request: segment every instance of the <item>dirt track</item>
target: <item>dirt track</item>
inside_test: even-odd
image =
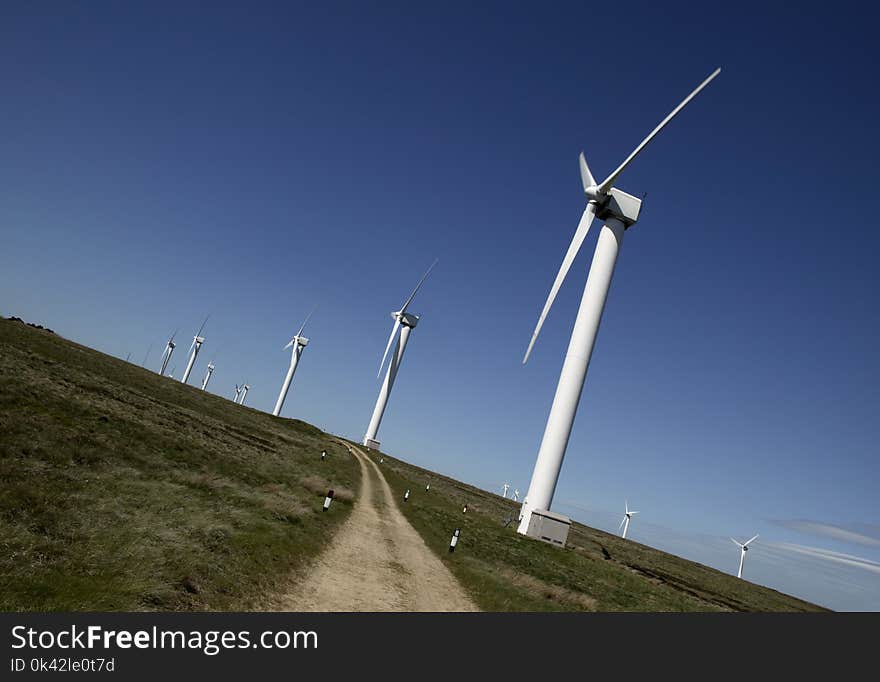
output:
[[[431,551],[398,509],[391,490],[379,467],[358,448],[351,448],[361,467],[362,479],[360,494],[350,517],[307,573],[304,581],[282,598],[279,610],[294,611],[478,611],[476,607],[446,567]]]

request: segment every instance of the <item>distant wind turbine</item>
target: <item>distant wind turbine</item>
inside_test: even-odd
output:
[[[407,312],[408,307],[425,280],[439,260],[435,259],[400,310],[391,313],[394,323],[379,369],[377,376],[380,375],[393,342],[398,335],[396,346],[389,363],[387,372],[380,391],[363,443],[367,448],[378,449],[381,444],[375,439],[397,374],[399,369],[410,333],[416,326],[420,317]]]
[[[629,510],[628,503],[625,499],[625,514],[618,529],[623,528],[622,539],[625,539],[628,529],[630,522],[632,516],[640,512]]]
[[[582,152],[579,159],[581,177],[587,204],[540,315],[522,362],[527,362],[548,313],[566,276],[586,237],[595,216],[604,222],[598,239],[589,273],[528,490],[521,509],[522,515],[518,532],[527,535],[532,509],[549,510],[555,490],[581,394],[616,262],[626,229],[638,222],[642,200],[612,186],[636,157],[683,108],[719,74],[718,68],[695,89],[664,119],[606,179],[597,184]]]
[[[307,323],[314,312],[314,308],[306,318],[301,327],[297,333],[283,349],[292,348],[290,365],[277,400],[272,415],[278,416],[282,408],[301,356],[305,347],[309,344],[309,339],[302,336],[302,333]]]
[[[515,489],[513,495],[513,499],[514,501],[518,501],[520,493],[521,492],[517,489]]]
[[[503,485],[503,498],[507,499],[506,498],[507,493],[510,487],[510,483],[506,483],[504,484]]]
[[[237,403],[241,393],[242,388],[238,385],[236,385],[235,388],[235,392],[233,400],[234,403]]]
[[[242,385],[241,394],[239,401],[239,405],[244,405],[244,403],[248,390],[249,392],[250,386],[247,384]]]
[[[209,381],[215,368],[213,358],[207,366],[207,371],[201,386],[201,390],[205,391],[207,387]]]
[[[748,545],[760,536],[756,535],[744,543],[741,543],[731,537],[731,541],[735,544],[741,548],[741,552],[737,576],[738,578],[742,578],[742,573],[745,555],[748,550]]]
[[[190,349],[191,353],[188,363],[181,379],[182,383],[186,384],[200,349],[205,340],[201,335],[209,316],[207,316],[193,339]]]
[[[159,372],[160,375],[164,375],[176,345],[174,341],[177,331],[176,329],[166,344],[162,357],[162,363]]]

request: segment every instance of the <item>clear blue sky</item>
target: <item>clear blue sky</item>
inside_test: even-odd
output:
[[[834,11],[739,3],[723,8],[650,3],[525,5],[411,4],[214,5],[33,3],[0,9],[0,249],[0,312],[49,325],[64,336],[139,363],[152,343],[148,366],[156,369],[167,334],[180,326],[179,377],[189,341],[205,314],[211,314],[194,377],[217,355],[211,390],[230,397],[235,383],[250,383],[249,405],[271,410],[289,360],[283,347],[315,304],[307,348],[283,412],[352,438],[362,438],[379,388],[376,371],[395,311],[434,257],[441,260],[411,309],[421,315],[379,434],[386,450],[418,464],[498,491],[504,481],[526,491],[595,241],[595,231],[569,275],[527,367],[519,361],[584,205],[576,156],[584,148],[596,176],[608,174],[666,113],[717,65],[724,71],[624,174],[617,186],[647,198],[640,223],[626,235],[553,508],[608,529],[616,528],[625,498],[642,513],[631,526],[632,538],[735,572],[739,552],[726,537],[762,534],[747,560],[746,577],[837,608],[880,610],[880,465],[878,461],[878,229],[872,212],[878,181],[875,9],[836,4]]]

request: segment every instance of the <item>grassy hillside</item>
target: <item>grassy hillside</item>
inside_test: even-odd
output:
[[[260,607],[264,595],[281,588],[291,573],[318,552],[350,511],[360,472],[348,452],[316,428],[302,422],[272,417],[87,348],[19,322],[0,320],[0,610],[234,610]],[[331,486],[338,492],[329,513],[321,513],[324,492]],[[327,461],[319,459],[322,447],[328,449]]]
[[[577,523],[573,524],[565,550],[516,534],[518,503],[419,468],[384,454],[370,453],[379,465],[400,501],[408,487],[411,491],[409,502],[400,504],[402,511],[484,610],[503,611],[597,610],[608,611],[819,611],[823,608],[684,559]],[[457,526],[462,532],[454,554],[447,552],[451,536]]]

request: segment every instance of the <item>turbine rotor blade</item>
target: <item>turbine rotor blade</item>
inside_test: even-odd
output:
[[[580,152],[579,159],[580,171],[583,187],[585,191],[590,187],[597,185],[586,161],[585,156],[583,151]]]
[[[419,289],[437,263],[439,259],[435,257],[435,259],[431,265],[425,273],[410,296],[406,301],[400,310],[401,314],[406,312],[407,308],[414,298]]]
[[[377,377],[380,376],[390,349],[396,335],[401,324],[400,319],[400,315],[398,315],[395,320],[392,329],[383,357],[378,370]]]
[[[299,337],[302,333],[308,321],[315,311],[317,306],[316,305],[308,315],[302,325],[296,336]]]
[[[548,313],[564,280],[588,233],[595,213],[595,206],[594,202],[589,202],[582,216],[557,275],[546,302],[535,328],[522,363],[526,364]]]
[[[622,529],[626,519],[626,517],[625,515],[623,519],[622,519],[620,524],[618,530],[621,530]]]
[[[743,546],[746,546],[759,537],[759,535],[756,535],[750,539],[743,544]]]
[[[200,327],[198,332],[195,336],[200,337],[204,327],[210,316],[210,313],[205,319]]]
[[[282,350],[285,350],[291,347],[293,344],[295,340],[295,339],[296,338],[292,339],[284,346]]]
[[[615,171],[598,186],[597,191],[600,194],[606,194],[611,188],[613,184],[619,176],[625,169],[635,158],[659,133],[686,105],[720,73],[721,69],[717,68],[674,109],[666,117],[635,149]]]
[[[731,537],[730,540],[735,544],[741,547],[743,547],[743,545]]]

